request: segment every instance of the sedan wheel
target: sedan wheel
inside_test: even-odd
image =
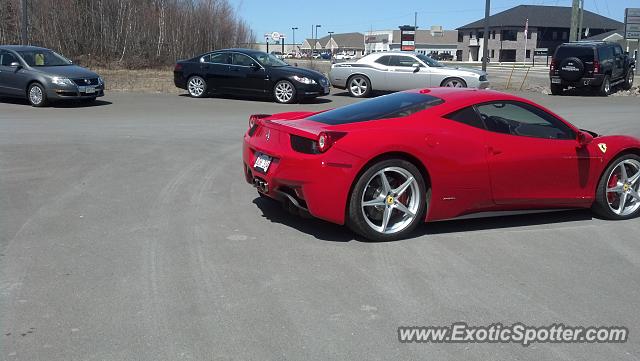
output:
[[[348,85],[348,89],[351,96],[359,98],[363,98],[368,96],[371,92],[371,88],[369,80],[363,76],[355,76],[349,79]]]
[[[35,107],[44,107],[47,102],[46,94],[44,88],[39,83],[34,83],[29,87],[28,92],[28,99],[31,105]]]
[[[275,100],[279,103],[288,104],[293,103],[295,100],[296,90],[293,84],[287,80],[283,80],[275,84],[274,91],[274,96]]]
[[[463,88],[467,87],[467,85],[464,81],[464,80],[457,78],[452,78],[445,81],[442,86],[445,87]]]
[[[640,197],[639,193],[640,177],[640,157],[630,154],[621,157],[612,163],[605,172],[600,181],[594,211],[605,218],[614,219],[625,219],[634,217],[639,213],[640,207]]]
[[[355,186],[350,198],[349,211],[349,225],[353,230],[369,239],[377,241],[387,241],[402,238],[412,231],[422,220],[426,203],[426,195],[424,181],[418,169],[410,162],[395,159],[381,162],[370,168],[361,176]]]
[[[196,76],[192,76],[188,81],[188,91],[190,96],[195,98],[199,98],[203,97],[206,93],[207,86],[205,81],[202,77]]]

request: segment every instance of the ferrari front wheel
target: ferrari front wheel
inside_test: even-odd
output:
[[[427,200],[426,186],[423,178],[416,166],[406,160],[398,159],[390,159],[382,161],[367,169],[358,179],[352,191],[349,202],[348,224],[353,231],[371,240],[378,241],[390,241],[404,238],[422,222]]]
[[[626,154],[616,159],[606,170],[601,177],[596,194],[596,201],[593,207],[595,213],[604,218],[616,220],[629,219],[637,216],[640,212],[640,197],[639,193],[640,177],[640,156],[633,154]]]

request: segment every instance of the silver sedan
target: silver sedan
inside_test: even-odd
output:
[[[443,86],[448,87],[460,87],[489,88],[489,83],[486,72],[469,68],[447,67],[427,56],[410,52],[382,52],[368,55],[355,62],[346,62],[333,65],[330,72],[330,80],[333,86],[340,89],[347,89],[353,97],[366,97],[373,91],[399,91],[418,88]]]

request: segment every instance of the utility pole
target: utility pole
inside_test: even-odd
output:
[[[483,43],[482,66],[482,70],[485,71],[487,70],[488,54],[488,48],[489,28],[490,6],[490,0],[486,0],[485,9],[484,28]]]
[[[572,3],[572,13],[571,20],[570,33],[569,40],[570,42],[577,41],[578,37],[577,35],[577,31],[579,19],[579,10],[580,0],[573,0]]]
[[[579,24],[577,33],[578,35],[577,40],[580,41],[584,35],[583,32],[583,27],[584,7],[584,0],[581,0],[580,13],[579,20]]]
[[[22,45],[28,45],[28,33],[27,35],[28,27],[28,23],[27,4],[27,0],[21,0],[22,10],[22,24],[21,37]]]
[[[292,27],[292,33],[293,51],[296,55],[298,52],[296,48],[295,37],[295,31],[298,30],[298,27]]]
[[[416,33],[417,36],[417,14],[419,13],[415,12],[414,15],[414,26]]]

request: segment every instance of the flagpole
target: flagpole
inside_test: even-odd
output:
[[[524,34],[525,40],[524,44],[523,65],[526,65],[527,58],[526,57],[527,46],[528,36],[528,18],[526,21]]]

